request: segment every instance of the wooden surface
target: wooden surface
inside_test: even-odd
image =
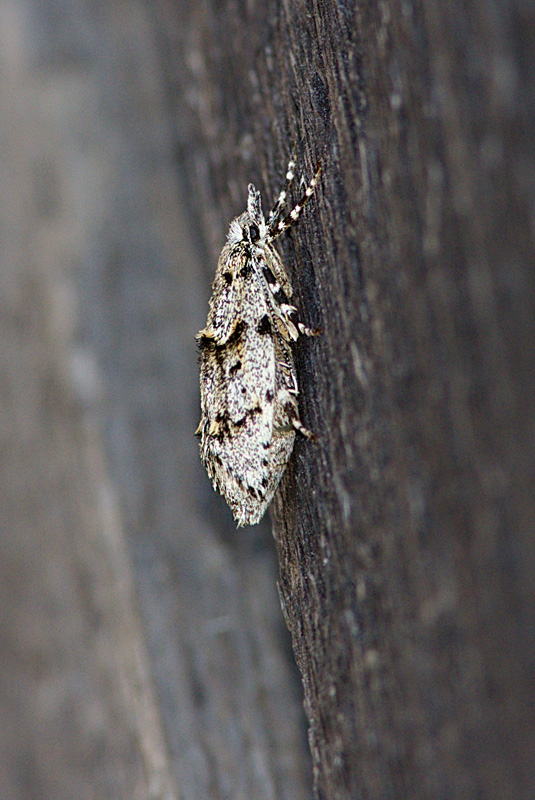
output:
[[[321,157],[325,174],[311,206],[283,246],[306,323],[324,327],[322,338],[297,347],[302,421],[319,435],[317,447],[299,440],[275,505],[275,533],[279,555],[281,596],[304,686],[317,797],[332,800],[367,798],[532,798],[535,793],[535,724],[533,708],[535,561],[534,399],[535,395],[534,146],[534,9],[524,2],[337,2],[333,0],[238,2],[156,0],[152,5],[179,157],[208,253],[204,274],[206,292],[229,219],[244,208],[246,185],[252,179],[268,201],[276,195],[293,142],[297,142],[302,172],[308,177]]]
[[[533,8],[523,2],[291,2],[0,0],[0,77],[2,164],[0,215],[0,444],[2,547],[0,562],[0,795],[7,800],[121,798],[298,800],[316,795],[320,800],[447,799],[531,800],[535,793],[533,686],[535,586],[534,415],[535,361]],[[267,524],[239,533],[202,472],[192,432],[199,421],[195,333],[203,324],[215,263],[231,217],[243,210],[248,182],[254,181],[267,202],[276,195],[293,142],[306,178],[321,157],[325,177],[299,225],[281,244],[306,323],[323,326],[323,337],[297,346],[302,419],[319,437],[316,446],[299,440],[273,509],[275,544]],[[302,697],[276,594],[278,554],[279,591],[303,685],[313,767],[308,762]]]
[[[225,507],[218,503],[202,471],[193,434],[198,420],[198,382],[194,336],[205,318],[206,291],[202,244],[176,164],[153,27],[141,2],[94,3],[83,0],[0,0],[0,128],[2,141],[0,314],[1,514],[0,602],[2,608],[0,682],[0,796],[5,800],[255,798],[310,798],[311,782],[301,690],[276,591],[276,554],[268,526],[237,534]]]

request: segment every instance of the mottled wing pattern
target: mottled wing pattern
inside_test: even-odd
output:
[[[296,430],[309,438],[314,436],[300,422],[297,406],[297,382],[290,343],[302,335],[316,335],[300,321],[296,308],[290,302],[292,289],[279,255],[270,242],[295,222],[313,191],[320,173],[318,169],[301,200],[287,216],[281,219],[287,192],[293,177],[294,164],[291,160],[286,177],[286,187],[282,190],[266,224],[261,207],[260,194],[249,185],[247,211],[231,222],[227,241],[218,262],[206,326],[197,336],[200,349],[201,391],[201,419],[197,432],[200,437],[201,458],[215,487],[226,499],[239,526],[258,522],[265,512],[279,483],[293,448]]]
[[[205,331],[199,337],[201,348],[201,454],[203,462],[217,490],[225,497],[239,524],[252,524],[262,517],[278,485],[293,446],[295,431],[282,413],[275,419],[276,400],[284,378],[278,357],[283,356],[289,372],[294,367],[290,348],[274,347],[271,302],[269,292],[255,262],[244,253],[246,245],[237,245],[232,255],[226,254],[222,266],[233,275],[232,282],[216,279],[213,297]],[[233,290],[233,303],[229,306],[228,295]]]

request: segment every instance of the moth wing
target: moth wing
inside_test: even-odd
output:
[[[271,245],[265,248],[264,257],[267,265],[270,269],[281,287],[288,298],[292,298],[293,291],[292,286],[286,272],[280,256],[278,252],[273,245]]]
[[[216,345],[224,345],[235,333],[235,327],[238,320],[243,290],[243,281],[240,277],[239,273],[243,263],[243,254],[241,250],[234,248],[227,244],[223,249],[219,259],[212,288],[213,292],[209,304],[209,310],[206,329],[211,334]]]

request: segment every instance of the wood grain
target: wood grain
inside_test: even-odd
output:
[[[243,208],[247,183],[252,180],[266,197],[275,197],[292,143],[297,142],[303,173],[310,175],[318,157],[324,161],[324,178],[313,203],[283,247],[306,322],[324,327],[322,339],[297,348],[302,420],[320,437],[317,446],[299,442],[274,507],[274,527],[280,563],[280,592],[304,686],[317,797],[333,800],[364,798],[527,798],[533,796],[535,728],[532,711],[535,494],[533,446],[535,288],[533,226],[534,171],[533,12],[525,3],[406,3],[302,2],[230,3],[160,0],[152,5],[176,138],[178,167],[185,174],[209,257],[205,273],[206,292],[228,220]]]
[[[204,477],[193,433],[199,417],[198,378],[194,337],[206,312],[201,245],[174,162],[174,151],[153,29],[143,3],[98,3],[33,0],[19,4],[0,0],[2,177],[0,301],[1,517],[0,601],[2,605],[2,657],[0,665],[0,795],[11,800],[124,799],[310,798],[311,783],[301,691],[276,592],[276,555],[268,527],[238,534]]]

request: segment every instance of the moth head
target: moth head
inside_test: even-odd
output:
[[[247,211],[238,217],[231,221],[228,237],[228,243],[235,244],[245,242],[253,245],[261,242],[265,237],[267,233],[267,229],[261,205],[260,191],[259,193],[251,183],[248,188],[248,192]]]

